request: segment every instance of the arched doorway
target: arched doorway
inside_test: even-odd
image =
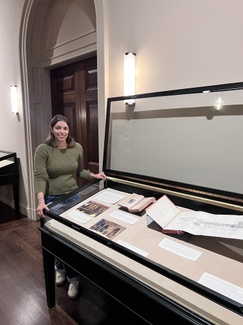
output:
[[[22,85],[25,129],[26,141],[27,161],[29,173],[27,181],[28,185],[27,201],[28,203],[27,212],[30,219],[36,220],[35,205],[35,197],[33,181],[33,153],[37,145],[42,142],[48,131],[51,114],[51,102],[50,71],[51,67],[57,66],[69,62],[87,57],[97,52],[99,76],[98,84],[101,84],[98,95],[99,107],[99,150],[100,160],[102,162],[105,109],[105,83],[104,63],[105,59],[104,50],[105,45],[104,38],[104,8],[101,0],[94,0],[91,7],[91,0],[75,0],[67,2],[60,0],[48,1],[50,0],[33,0],[31,1],[26,1],[21,27],[20,40],[20,53],[22,72]],[[89,30],[89,33],[80,33],[80,37],[67,40],[65,44],[62,39],[58,39],[60,30],[67,36],[62,28],[68,21],[67,12],[70,16],[73,10],[79,10],[89,23],[89,27],[93,25],[93,30]],[[101,26],[99,29],[100,35],[96,35],[96,27],[93,20],[97,20]],[[54,44],[54,39],[56,43],[52,49],[46,45]],[[56,23],[54,24],[53,14],[56,14]],[[72,25],[76,27],[74,22],[72,17]],[[90,19],[86,18],[90,15]],[[79,15],[76,19],[80,19]]]

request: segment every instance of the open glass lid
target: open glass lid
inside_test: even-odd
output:
[[[162,187],[165,193],[172,191],[176,195],[186,195],[190,198],[210,199],[218,205],[222,202],[227,203],[235,210],[242,211],[243,201],[243,175],[242,171],[243,161],[243,151],[238,145],[243,137],[243,82],[230,84],[174,90],[137,95],[130,98],[126,97],[108,98],[104,160],[104,169],[108,177],[122,179],[128,181],[142,182],[148,185]],[[127,104],[129,98],[131,103]]]

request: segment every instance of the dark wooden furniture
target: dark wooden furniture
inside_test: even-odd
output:
[[[47,302],[48,307],[51,308],[55,306],[55,297],[54,264],[55,256],[64,261],[79,272],[82,276],[86,278],[107,294],[112,298],[119,302],[121,306],[132,313],[132,318],[140,324],[161,324],[161,317],[165,324],[173,322],[180,324],[211,324],[210,322],[170,299],[155,290],[148,287],[143,283],[128,275],[123,271],[113,265],[90,253],[84,249],[68,241],[64,238],[43,227],[41,230],[41,236],[42,244],[46,286]],[[120,315],[118,310],[117,319],[122,319],[124,315]]]
[[[19,199],[19,181],[18,162],[16,153],[0,150],[0,186],[5,185],[12,185],[13,191],[14,200],[16,215],[18,216],[20,212]]]
[[[100,188],[97,184],[88,184],[50,205],[50,209],[47,213],[47,218],[40,228],[41,236],[48,308],[55,307],[55,291],[54,264],[55,256],[76,270],[85,278],[90,281],[107,294],[133,313],[133,317],[141,324],[161,324],[161,319],[159,315],[163,315],[163,319],[169,320],[179,324],[214,324],[213,320],[228,319],[233,319],[236,325],[242,321],[242,305],[207,288],[180,273],[181,265],[177,263],[176,258],[172,253],[168,256],[176,268],[170,270],[166,265],[162,265],[143,257],[111,240],[92,232],[86,227],[82,227],[71,218],[61,216],[67,210],[71,209],[83,201],[99,192]],[[213,265],[215,256],[222,267],[217,264],[217,268],[225,268],[225,272],[235,273],[240,263],[214,255],[204,250],[205,257],[208,253],[206,264]],[[195,263],[196,270],[205,266]],[[220,316],[215,313],[218,307],[220,311]],[[151,239],[153,240],[153,230],[151,230]],[[188,239],[181,240],[187,244]],[[189,273],[195,271],[190,268]],[[178,298],[173,301],[173,296]],[[194,312],[198,307],[198,313]],[[212,311],[212,317],[208,316]],[[201,311],[205,309],[205,314]],[[189,300],[185,303],[189,296]]]
[[[65,196],[65,200],[58,200],[50,206],[50,211],[44,223],[42,219],[41,236],[47,298],[47,304],[49,308],[55,307],[55,296],[54,263],[55,257],[57,257],[76,270],[84,277],[100,288],[133,314],[133,320],[137,320],[139,324],[161,324],[161,319],[159,315],[166,321],[172,321],[182,324],[210,324],[210,322],[157,291],[148,286],[140,280],[128,274],[123,270],[108,261],[66,238],[66,236],[57,232],[51,228],[44,226],[53,218],[48,216],[53,216],[63,223],[72,227],[75,231],[79,229],[78,225],[64,221],[58,218],[58,214],[69,208],[92,195],[99,192],[100,188],[96,183],[91,183],[69,195]],[[100,246],[107,245],[107,241],[99,236],[88,232],[88,236],[98,241]],[[114,246],[110,242],[108,246],[132,258],[132,260],[136,260],[136,256],[124,250]],[[117,316],[121,318],[123,315]]]

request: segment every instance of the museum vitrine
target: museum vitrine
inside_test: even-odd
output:
[[[236,144],[243,136],[243,83],[174,90],[132,96],[133,104],[125,104],[126,97],[108,98],[103,169],[107,176],[106,182],[93,181],[50,204],[46,219],[41,228],[48,306],[55,304],[52,256],[57,256],[93,282],[147,323],[162,323],[158,317],[161,313],[182,324],[241,324],[243,314],[243,178],[241,168],[243,164],[243,153]]]
[[[16,153],[0,150],[0,186],[4,185],[8,185],[11,184],[13,189],[14,200],[15,204],[15,210],[18,215],[19,211],[19,179],[18,166],[18,162]]]

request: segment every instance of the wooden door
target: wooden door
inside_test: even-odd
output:
[[[62,114],[67,117],[71,124],[71,134],[77,142],[78,142],[82,145],[84,153],[84,168],[96,173],[99,171],[98,140],[98,108],[97,85],[97,61],[95,56],[91,58],[87,59],[51,70],[51,81],[52,103],[52,112],[53,116],[57,114]],[[80,187],[85,182],[79,182]]]

